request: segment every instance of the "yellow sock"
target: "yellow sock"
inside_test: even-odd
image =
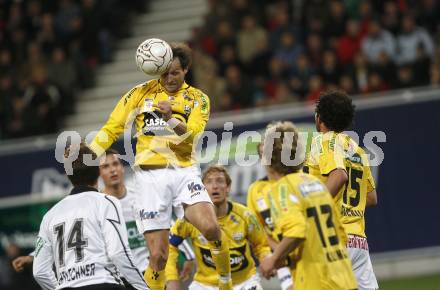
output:
[[[154,271],[150,266],[148,266],[144,274],[144,279],[148,285],[152,290],[164,290],[165,286],[165,270],[158,271]]]
[[[223,238],[225,233],[222,233],[222,241],[209,242],[210,246],[211,254],[214,262],[216,266],[217,273],[219,274],[219,290],[232,290],[231,270],[230,259],[230,255],[227,241]]]

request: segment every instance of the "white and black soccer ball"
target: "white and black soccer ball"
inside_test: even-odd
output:
[[[156,38],[150,38],[141,43],[138,47],[136,51],[136,63],[138,68],[146,74],[152,76],[157,76],[162,74],[168,70],[170,66],[173,59],[173,55],[172,50],[169,44],[163,40]]]

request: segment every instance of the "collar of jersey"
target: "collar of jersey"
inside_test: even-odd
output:
[[[228,203],[228,208],[227,213],[223,216],[219,217],[219,219],[225,218],[225,217],[229,216],[229,215],[232,211],[233,207],[233,203],[230,201],[226,202]]]
[[[188,89],[190,86],[184,81],[182,85],[177,92],[176,92],[171,95],[174,95],[181,91],[182,90]],[[169,93],[161,83],[159,79],[159,84],[164,91],[165,92],[170,95],[172,94],[170,93]]]
[[[98,192],[99,191],[95,188],[90,186],[77,186],[75,187],[71,190],[70,195],[72,195],[84,192],[94,191]]]

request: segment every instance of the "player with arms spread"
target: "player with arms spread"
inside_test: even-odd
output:
[[[214,204],[218,220],[225,234],[228,238],[230,248],[233,289],[238,290],[262,290],[256,270],[256,266],[251,254],[251,250],[260,262],[270,254],[270,249],[267,243],[264,231],[257,221],[255,215],[247,208],[240,204],[228,201],[228,197],[231,186],[231,178],[223,166],[211,166],[203,173],[203,181]],[[189,287],[190,290],[213,290],[218,289],[218,276],[215,269],[206,239],[196,228],[184,220],[178,220],[171,230],[170,245],[170,257],[166,269],[168,283],[166,289],[177,290],[176,286],[178,278],[176,267],[177,253],[177,246],[187,237],[191,238],[195,250],[197,265],[197,271],[195,275],[194,280]]]
[[[344,290],[356,288],[356,282],[351,269],[351,265],[345,245],[347,238],[342,226],[332,198],[324,184],[315,177],[301,172],[302,162],[295,165],[285,165],[283,161],[301,155],[302,146],[298,141],[298,133],[294,125],[290,122],[281,122],[273,125],[266,130],[264,141],[265,147],[273,141],[273,150],[264,150],[263,158],[271,169],[277,174],[279,179],[272,187],[272,192],[269,196],[270,200],[271,214],[275,225],[283,234],[282,240],[276,247],[272,256],[262,262],[260,267],[264,276],[269,278],[273,273],[274,269],[281,267],[289,254],[294,262],[289,266],[296,267],[293,279],[295,283],[295,290]],[[290,156],[283,156],[286,147],[290,149]],[[289,139],[292,144],[282,144]],[[275,138],[277,133],[281,134],[279,138]]]
[[[375,188],[375,183],[369,165],[368,158],[363,149],[351,138],[342,132],[351,126],[354,116],[354,107],[352,101],[346,93],[339,91],[330,91],[321,95],[317,103],[315,119],[317,129],[321,134],[313,139],[309,156],[304,170],[317,177],[326,184],[335,200],[338,209],[342,217],[342,223],[349,238],[347,245],[348,251],[352,261],[353,269],[357,279],[359,289],[378,289],[378,285],[370,259],[368,245],[365,232],[365,210],[367,206],[373,206],[377,204],[377,194]]]
[[[144,235],[150,252],[150,262],[144,277],[153,290],[163,290],[165,282],[164,270],[168,256],[168,241],[173,209],[181,209],[183,204],[185,218],[199,230],[207,240],[220,277],[219,284],[220,289],[231,289],[232,285],[230,277],[229,251],[216,218],[214,208],[208,194],[202,184],[199,170],[195,165],[192,152],[194,143],[203,131],[209,118],[210,107],[208,98],[203,92],[185,83],[185,77],[191,65],[191,51],[185,44],[172,44],[173,60],[169,70],[158,79],[152,80],[134,87],[119,102],[104,126],[92,142],[91,147],[98,155],[102,154],[118,137],[133,117],[136,125],[137,137],[135,163],[136,197],[138,209],[139,229]],[[176,213],[180,217],[184,215],[180,211]]]
[[[120,203],[116,198],[98,192],[97,188],[99,173],[99,168],[95,166],[87,166],[84,161],[87,155],[96,159],[96,155],[83,143],[79,146],[71,146],[66,152],[66,157],[79,156],[72,164],[73,174],[67,176],[74,186],[69,195],[52,207],[45,215],[42,220],[35,249],[33,272],[35,279],[45,290],[62,289],[95,290],[125,289],[120,278],[119,273],[136,289],[149,289],[144,280],[141,273],[134,264],[132,254],[128,245],[127,233]]]

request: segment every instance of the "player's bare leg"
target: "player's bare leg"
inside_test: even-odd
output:
[[[149,266],[147,268],[144,275],[144,278],[148,285],[152,290],[163,290],[165,286],[166,279],[165,278],[165,268],[168,257],[168,252],[169,230],[156,230],[154,231],[148,231],[144,233],[144,237],[147,242],[147,245],[150,252]]]
[[[185,206],[185,218],[201,232],[204,237],[208,240],[212,257],[219,275],[219,290],[232,290],[231,270],[229,249],[228,244],[224,236],[218,223],[216,215],[212,204],[205,202],[196,203],[196,204]]]

